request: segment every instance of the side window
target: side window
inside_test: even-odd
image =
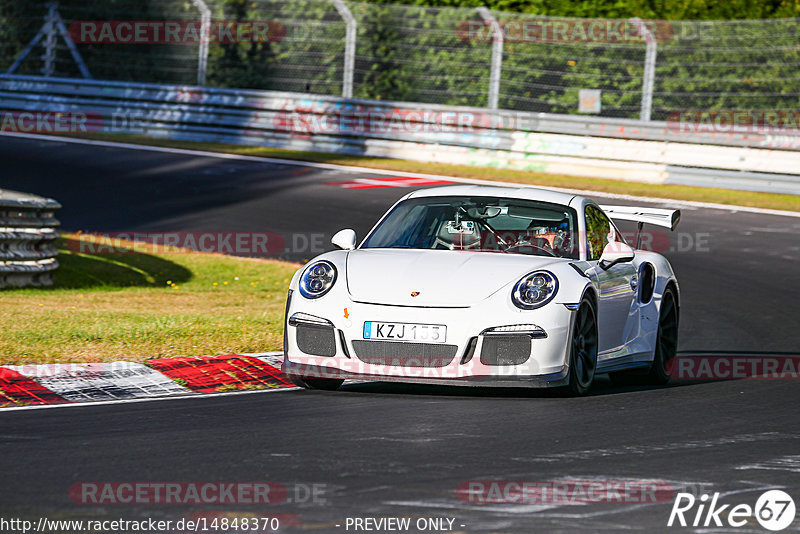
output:
[[[609,240],[609,235],[612,231],[612,224],[606,215],[599,209],[591,204],[585,207],[586,229],[587,233],[586,238],[588,260],[598,260]]]

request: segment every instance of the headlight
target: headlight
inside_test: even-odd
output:
[[[307,267],[303,273],[299,282],[299,290],[302,296],[306,298],[313,299],[321,297],[329,291],[336,281],[337,271],[335,267],[332,263],[323,260],[315,262]]]
[[[517,307],[525,310],[529,310],[541,307],[550,301],[555,295],[558,289],[558,282],[555,276],[549,272],[545,271],[535,271],[522,278],[514,287],[512,294],[512,301]]]

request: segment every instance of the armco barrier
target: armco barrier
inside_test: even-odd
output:
[[[209,88],[4,75],[0,77],[0,112],[4,113],[0,128],[5,131],[34,131],[39,133],[96,131],[126,133],[181,140],[208,141],[474,165],[657,183],[669,183],[800,194],[800,153],[800,136],[794,130],[777,134],[682,131],[664,122],[490,110],[475,108],[349,99],[293,93]]]
[[[21,287],[27,285],[40,286],[52,284],[54,272],[59,265],[55,258],[58,253],[54,242],[58,235],[56,228],[59,224],[53,213],[62,206],[56,201],[28,194],[0,189],[0,287]]]

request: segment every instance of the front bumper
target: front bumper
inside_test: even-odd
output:
[[[450,385],[509,387],[549,387],[566,385],[568,379],[567,350],[574,313],[561,304],[551,303],[538,310],[521,311],[499,299],[486,301],[479,306],[464,308],[430,308],[359,303],[343,298],[311,300],[296,296],[287,305],[287,318],[296,315],[318,318],[331,329],[326,339],[313,355],[305,332],[299,332],[296,319],[286,323],[285,354],[282,370],[285,374],[302,378],[348,379]],[[447,326],[447,345],[456,355],[439,363],[399,363],[395,360],[380,363],[359,354],[356,347],[363,346],[363,326],[365,321],[438,324]],[[518,324],[535,324],[546,332],[546,336],[531,337],[530,354],[521,364],[489,364],[482,358],[484,345],[489,337],[497,339],[497,335],[485,334],[487,329]],[[381,342],[391,344],[393,349],[404,342]],[[425,350],[436,348],[435,344],[429,344]],[[411,349],[408,345],[401,348],[407,352]]]
[[[327,368],[321,369],[317,366],[294,363],[285,360],[282,366],[282,373],[302,378],[322,378],[367,381],[394,382],[448,386],[497,387],[517,388],[522,387],[540,388],[565,386],[568,382],[568,368],[565,364],[559,372],[543,375],[521,376],[466,376],[459,378],[431,377],[421,376],[425,373],[420,371],[420,376],[410,376],[414,371],[409,369],[404,376],[400,376],[386,373],[380,374],[364,374],[352,372],[336,368]]]

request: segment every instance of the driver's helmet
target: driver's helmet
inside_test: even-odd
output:
[[[538,248],[548,251],[553,251],[551,240],[553,237],[555,230],[552,224],[541,222],[543,221],[532,220],[526,230],[524,241]]]

